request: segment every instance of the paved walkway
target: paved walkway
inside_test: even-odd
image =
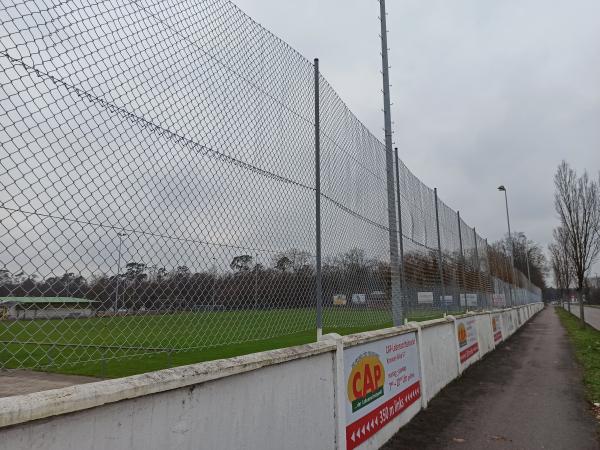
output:
[[[584,315],[586,323],[587,323],[598,330],[600,330],[600,308],[596,307],[585,307]],[[571,312],[579,318],[579,305],[577,304],[573,305],[572,303],[571,308]]]
[[[431,401],[427,410],[420,413],[387,444],[386,449],[431,450],[438,449],[485,450],[600,450],[596,431],[598,426],[585,399],[580,370],[576,363],[565,332],[552,308],[548,307],[529,322],[507,342],[464,373],[462,377],[450,385]]]
[[[10,369],[8,370],[0,371],[0,397],[6,397],[65,387],[73,385],[98,381],[99,379],[90,377],[67,375],[21,370],[14,370]]]

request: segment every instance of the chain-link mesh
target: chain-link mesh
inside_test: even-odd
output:
[[[359,326],[364,329],[391,324],[389,243],[385,148],[351,112],[326,80],[320,80],[321,111],[321,194],[322,198],[323,270],[324,326],[350,328]]]
[[[3,368],[33,368],[105,375],[129,373],[315,339],[315,255],[314,88],[313,65],[226,0],[176,1],[77,2],[6,0],[0,22],[0,255],[0,363]],[[328,331],[348,332],[392,325],[392,312],[385,146],[353,115],[330,85],[320,78],[321,180],[324,327]],[[505,255],[492,254],[484,241],[439,200],[439,242],[434,193],[398,161],[399,209],[402,227],[402,303],[407,319],[428,317],[432,312],[490,307],[502,292],[508,304],[538,300],[539,293],[511,269]]]

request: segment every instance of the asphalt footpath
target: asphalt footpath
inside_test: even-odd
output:
[[[465,372],[462,377],[449,385],[430,402],[427,410],[421,412],[386,444],[385,449],[431,450],[437,449],[484,450],[537,450],[599,450],[598,426],[585,399],[581,371],[576,361],[565,331],[552,307],[547,307],[497,349]]]

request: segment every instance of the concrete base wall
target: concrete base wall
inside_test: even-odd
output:
[[[421,357],[423,362],[422,375],[426,384],[426,397],[427,401],[434,397],[445,386],[459,375],[458,368],[456,343],[454,323],[450,320],[443,323],[433,323],[424,325],[422,331],[422,340],[420,344]]]
[[[492,329],[491,316],[488,314],[483,314],[478,316],[477,317],[478,338],[479,342],[479,350],[482,356],[494,350],[494,342]]]
[[[51,450],[72,450],[234,449],[346,449],[346,407],[348,387],[344,372],[344,348],[410,333],[417,338],[421,396],[358,448],[377,449],[415,415],[445,386],[464,370],[459,361],[455,318],[450,318],[344,337],[326,336],[318,343],[181,367],[125,378],[0,399],[0,450],[46,449]],[[476,360],[495,348],[490,313],[468,314],[476,320],[479,354],[471,359]],[[515,329],[544,307],[541,303],[502,311],[503,339],[508,338],[511,319]]]
[[[205,383],[151,395],[147,395],[78,412],[54,417],[50,420],[39,420],[1,431],[0,448],[15,450],[29,450],[33,449],[62,450],[128,449],[133,450],[168,449],[281,449],[283,436],[289,448],[333,448],[335,437],[335,422],[329,406],[334,404],[333,353],[325,353],[306,359],[299,359],[253,371]]]

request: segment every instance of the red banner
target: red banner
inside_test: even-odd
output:
[[[474,344],[464,350],[460,352],[460,360],[462,364],[478,352],[478,343],[474,343]]]
[[[390,421],[399,415],[415,402],[421,397],[420,386],[420,382],[417,382],[412,385],[394,397],[384,403],[363,417],[346,427],[347,450],[352,450],[367,440],[381,429]]]
[[[495,343],[497,343],[502,340],[502,333],[501,331],[497,331],[494,335],[494,339]]]

